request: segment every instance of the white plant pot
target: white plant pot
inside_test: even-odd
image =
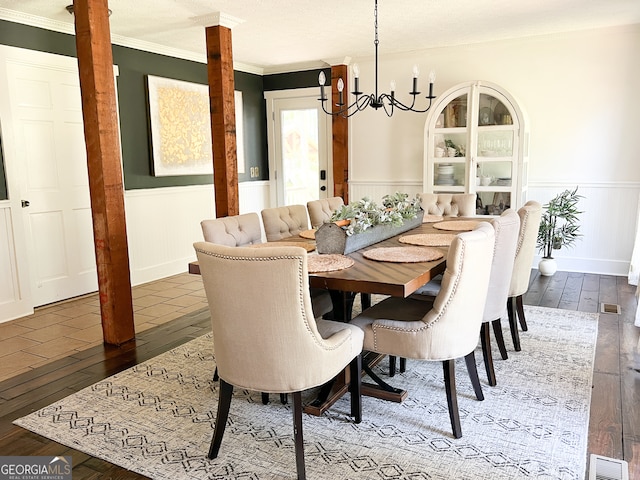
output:
[[[546,276],[552,276],[556,273],[557,269],[557,264],[555,258],[543,258],[539,260],[538,269],[541,275]]]

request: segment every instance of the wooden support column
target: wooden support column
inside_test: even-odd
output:
[[[233,58],[231,29],[219,25],[206,28],[207,62],[211,117],[213,153],[216,217],[235,215],[239,214],[236,132],[235,115]]]
[[[345,204],[349,204],[349,198],[348,181],[349,177],[348,154],[348,119],[335,115],[332,121],[332,134],[334,191],[334,195],[342,197]],[[341,108],[336,106],[339,100],[339,94],[337,88],[337,82],[339,78],[343,79],[345,85],[349,85],[348,78],[348,65],[336,65],[331,67],[332,100],[331,104],[334,112]],[[346,104],[349,100],[347,91]]]
[[[81,92],[91,201],[100,304],[104,342],[108,344],[119,345],[134,338],[135,334],[124,206],[124,191],[120,155],[112,50],[109,25],[107,0],[73,0],[76,35],[76,44]]]

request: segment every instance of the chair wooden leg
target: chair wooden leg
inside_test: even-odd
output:
[[[473,386],[476,397],[479,401],[483,401],[484,397],[479,379],[479,378],[475,361],[475,356],[474,351],[465,356],[465,360],[468,372],[471,382]]]
[[[217,366],[216,366],[213,377],[213,381],[216,382],[219,380],[218,370]]]
[[[501,356],[503,360],[507,360],[508,356],[501,326],[501,319],[497,319],[491,322],[496,340]]]
[[[457,401],[455,378],[455,360],[445,360],[442,362],[443,368],[445,388],[450,419],[453,434],[455,438],[460,438],[462,434]]]
[[[371,295],[367,293],[362,293],[360,294],[361,298],[361,305],[362,311],[366,310],[366,309],[371,307]]]
[[[288,403],[288,397],[286,393],[281,393],[280,396],[280,400],[283,405]]]
[[[400,373],[404,373],[406,370],[406,358],[402,357],[400,359],[400,367],[399,369]]]
[[[389,377],[394,377],[396,372],[396,356],[390,355],[388,356],[389,362]]]
[[[351,414],[354,418],[354,423],[359,424],[362,420],[362,397],[361,388],[362,356],[358,355],[350,362],[350,386],[351,408]]]
[[[510,329],[515,351],[521,351],[517,319],[516,318],[516,314],[514,310],[513,301],[513,296],[507,300],[507,309]]]
[[[294,432],[295,454],[296,458],[297,480],[306,480],[304,453],[302,418],[302,410],[303,412],[302,403],[301,392],[295,392],[292,394],[293,398],[293,416]]]
[[[520,295],[516,297],[516,306],[518,317],[519,317],[520,325],[523,331],[528,331],[528,327],[526,322],[523,304],[523,299],[522,295]]]
[[[233,386],[220,378],[220,387],[218,408],[214,432],[208,455],[209,459],[217,458],[221,443],[224,433],[228,417],[233,390]]]
[[[269,394],[264,392],[262,392],[261,397],[262,397],[262,401],[263,405],[267,405],[269,402]]]
[[[488,382],[490,386],[495,386],[497,382],[496,381],[495,373],[492,356],[490,334],[489,326],[489,322],[483,322],[481,328],[481,335],[480,333],[485,368],[487,375]]]

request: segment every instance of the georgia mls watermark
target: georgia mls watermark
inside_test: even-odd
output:
[[[72,456],[0,456],[0,480],[72,480]]]

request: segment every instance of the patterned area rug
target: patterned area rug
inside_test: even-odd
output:
[[[483,402],[476,401],[463,361],[458,362],[456,378],[463,437],[457,440],[451,434],[440,362],[407,361],[407,371],[388,380],[392,385],[408,389],[408,397],[401,405],[363,396],[363,422],[357,426],[349,420],[349,398],[348,394],[321,417],[303,416],[307,475],[309,479],[493,480],[508,479],[584,479],[591,387],[598,315],[537,307],[525,307],[530,330],[521,333],[522,351],[515,353],[508,342],[509,360],[502,361],[495,347],[497,387],[488,387],[480,348],[475,352],[485,397]],[[282,405],[275,394],[268,405],[262,405],[260,393],[236,390],[219,458],[211,462],[206,458],[216,417],[218,384],[213,382],[214,360],[211,338],[206,335],[87,388],[23,418],[14,423],[53,440],[155,479],[295,479],[291,405]],[[385,360],[377,373],[387,379],[388,366]],[[504,321],[505,338],[509,343],[508,326]]]

